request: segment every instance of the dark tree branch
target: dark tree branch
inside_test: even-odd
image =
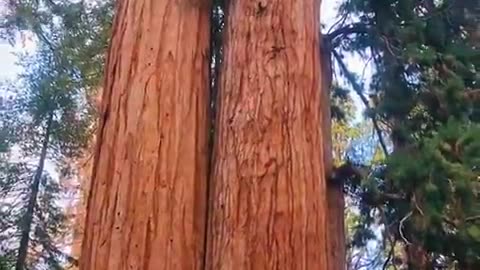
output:
[[[480,219],[480,215],[478,215],[476,216],[468,217],[464,220],[467,222],[472,222]]]
[[[480,100],[480,89],[475,89],[467,91],[464,93],[464,97],[467,99],[474,101]]]
[[[362,23],[355,23],[337,29],[331,32],[326,34],[325,36],[330,43],[334,40],[340,37],[353,34],[364,34],[368,33],[369,29],[368,26]]]
[[[387,217],[384,210],[382,206],[378,206],[377,209],[379,210],[381,218],[381,223],[382,221],[385,227],[385,232],[384,239],[386,238],[388,241],[390,245],[390,249],[389,254],[383,265],[382,269],[384,270],[388,267],[390,262],[395,255],[395,248],[397,240],[395,236],[391,231],[390,229],[390,225],[388,224]],[[384,248],[386,248],[387,243],[386,245],[385,239],[383,243]],[[397,268],[394,262],[393,264],[392,264],[395,270],[397,269]]]
[[[340,18],[330,27],[326,33],[327,33],[327,34],[331,32],[331,30],[335,28],[339,25],[343,26],[348,17],[349,13],[348,12],[344,12]]]
[[[457,228],[458,227],[456,223],[457,222],[455,222],[452,220],[446,217],[442,217],[443,221],[454,228]]]
[[[383,265],[382,269],[385,270],[386,270],[389,265],[390,262],[392,258],[394,250],[394,246],[392,246],[389,251],[388,255]]]
[[[401,200],[405,199],[405,196],[401,195],[402,194],[390,193],[381,193],[381,197],[382,196],[384,200]]]
[[[334,168],[330,177],[331,182],[336,184],[343,185],[343,182],[348,179],[359,178],[364,178],[368,173],[366,168],[363,168],[359,166],[354,166],[354,165],[347,161],[347,162],[338,167]]]
[[[373,111],[370,105],[368,100],[363,93],[362,87],[358,83],[352,73],[349,71],[340,55],[334,50],[332,50],[332,54],[333,54],[341,70],[345,75],[345,76],[351,85],[366,107],[368,111]],[[376,118],[376,113],[369,117],[371,118],[375,130],[379,139],[380,144],[385,155],[385,156],[389,156],[386,144]]]

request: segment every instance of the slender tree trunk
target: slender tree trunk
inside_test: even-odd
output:
[[[103,99],[102,117],[98,135],[87,214],[80,269],[87,270],[121,270],[202,269],[206,210],[206,203],[208,108],[209,20],[210,6],[208,0],[118,0],[107,64]]]
[[[345,270],[346,266],[345,216],[344,217],[345,202],[343,188],[345,183],[336,183],[331,181],[327,183],[328,221],[327,220],[328,232],[327,236],[328,240],[328,270]],[[333,159],[332,125],[330,95],[332,75],[331,64],[331,54],[330,49],[327,44],[322,43],[321,53],[322,67],[322,82],[323,92],[321,109],[323,118],[323,142],[325,152],[324,157],[324,161],[327,179],[332,175],[334,162]]]
[[[36,207],[37,203],[37,199],[46,158],[49,145],[49,143],[53,118],[53,114],[50,114],[46,122],[45,130],[39,161],[35,173],[31,187],[31,192],[29,197],[26,211],[22,221],[21,236],[17,257],[15,269],[18,270],[24,270],[28,253],[30,234]]]
[[[262,0],[258,1],[229,1],[224,52],[223,68],[221,72],[218,100],[214,162],[212,177],[210,220],[206,269],[313,269],[318,270],[327,269],[326,212],[327,203],[324,158],[324,135],[322,129],[323,118],[320,109],[323,100],[319,48],[319,0]]]
[[[327,193],[328,203],[328,225],[329,261],[329,270],[344,270],[346,267],[346,252],[345,229],[345,218],[344,216],[345,202],[343,190],[343,183],[329,184]]]

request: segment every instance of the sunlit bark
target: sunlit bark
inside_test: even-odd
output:
[[[207,161],[207,140],[208,78],[209,6],[208,1],[186,0],[117,0],[116,15],[106,68],[106,77],[102,102],[102,119],[100,123],[92,175],[92,180],[80,266],[82,270],[112,270],[127,269],[158,270],[202,269],[205,224]]]
[[[211,195],[209,241],[207,251],[207,269],[327,269],[327,242],[326,235],[327,203],[324,158],[324,139],[321,108],[323,95],[319,49],[319,19],[320,1],[272,0],[268,1],[229,1],[224,53],[224,61],[221,73],[218,101]]]

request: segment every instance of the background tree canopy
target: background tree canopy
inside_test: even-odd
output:
[[[350,170],[342,175],[346,197],[347,269],[480,269],[480,2],[476,0],[343,0],[338,9],[337,21],[322,30],[326,55],[330,57],[333,73],[331,97],[333,151],[336,167]],[[0,96],[0,269],[9,269],[20,264],[32,269],[64,269],[78,260],[67,253],[73,220],[62,207],[77,194],[68,183],[78,172],[74,161],[81,158],[95,131],[96,106],[94,101],[102,82],[103,68],[113,14],[113,1],[21,0],[4,0],[0,22],[1,37],[13,44],[32,37],[36,47],[34,51],[17,56],[23,71],[14,81],[1,83]],[[216,93],[219,67],[222,61],[222,45],[225,9],[223,0],[215,0],[212,12],[211,49],[211,91]],[[368,85],[362,76],[351,71],[348,66],[352,56],[357,57],[373,72]],[[363,117],[359,117],[354,99],[363,103]]]

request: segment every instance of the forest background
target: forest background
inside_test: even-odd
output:
[[[322,6],[323,33],[329,38],[333,70],[332,104],[334,155],[336,166],[354,171],[344,177],[346,201],[345,215],[347,256],[345,260],[347,269],[419,269],[427,264],[434,269],[477,269],[480,261],[479,140],[479,101],[480,35],[479,24],[480,4],[475,1],[424,1],[406,0],[378,2],[357,0],[343,1],[324,0]],[[104,59],[112,18],[112,3],[104,1],[17,1],[2,1],[1,12],[0,99],[0,237],[1,267],[8,269],[24,265],[31,269],[62,269],[76,266],[79,260],[75,245],[81,232],[83,199],[88,180],[89,161],[98,103],[98,91],[102,81]],[[218,1],[217,17],[218,29],[222,29],[222,3]]]

